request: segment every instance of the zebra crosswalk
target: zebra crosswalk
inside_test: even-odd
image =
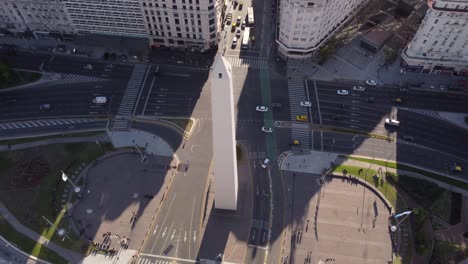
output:
[[[266,157],[266,152],[248,152],[248,158],[251,159],[265,159]]]
[[[441,120],[445,120],[445,118],[440,115],[439,112],[430,110],[414,108],[401,108],[401,107],[398,109],[404,110],[415,113],[423,115],[437,119]]]
[[[305,91],[304,80],[300,79],[289,79],[288,82],[288,89],[290,106],[291,116],[291,121],[296,124],[296,117],[302,115],[309,117],[308,108],[306,107],[301,107],[300,104],[301,101],[307,101]],[[293,124],[292,133],[292,139],[300,141],[300,146],[305,148],[309,148],[311,144],[311,139],[310,132],[308,129],[295,127]]]
[[[269,68],[268,64],[268,60],[262,58],[246,57],[227,56],[224,58],[230,62],[232,67],[250,68],[257,69],[267,69]]]
[[[26,121],[4,122],[0,123],[0,130],[18,129],[29,128],[41,127],[54,126],[72,126],[75,124],[80,124],[100,121],[101,120],[91,119],[44,119],[42,120]]]
[[[100,82],[104,81],[108,81],[108,79],[90,76],[86,76],[77,74],[62,74],[60,78],[60,79],[47,83],[44,84],[45,86],[50,85],[66,84],[81,83]]]
[[[129,123],[129,119],[133,112],[134,107],[146,73],[148,67],[144,64],[136,64],[133,69],[132,73],[118,110],[117,116],[112,125],[112,130],[128,130]]]

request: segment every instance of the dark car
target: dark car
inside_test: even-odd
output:
[[[413,142],[414,141],[414,137],[412,136],[407,135],[403,135],[402,138],[404,140],[409,142]]]
[[[51,109],[51,105],[49,104],[44,104],[40,105],[39,109],[42,111],[49,111]]]

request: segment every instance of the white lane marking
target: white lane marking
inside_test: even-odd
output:
[[[196,241],[196,232],[194,229],[194,235],[193,238],[195,244]]]
[[[166,256],[162,255],[159,255],[151,254],[142,253],[139,255],[144,256],[155,257],[164,259],[180,261],[192,263],[197,263],[197,261],[195,260],[179,258]]]
[[[166,226],[162,234],[162,237],[163,239],[166,233],[167,228]]]
[[[158,228],[158,226],[157,224],[153,232],[153,237],[156,233]]]
[[[172,206],[174,200],[176,196],[176,193],[175,193],[170,204],[168,212],[167,212],[162,224],[163,226],[164,224]],[[152,252],[156,244],[157,241],[158,243],[158,241],[156,238],[152,246],[151,252]],[[158,233],[157,238],[159,235]]]
[[[187,236],[186,231],[184,231],[184,242],[186,242]]]
[[[171,240],[173,240],[175,235],[176,229],[174,229],[172,235],[171,236]]]
[[[192,229],[193,217],[195,205],[196,197],[196,195],[193,201],[192,211],[190,225],[189,230],[190,228],[189,234],[191,234]],[[189,244],[189,258],[191,258],[191,252],[190,241]],[[195,238],[194,241],[195,243]]]

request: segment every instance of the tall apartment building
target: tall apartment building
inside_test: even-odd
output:
[[[184,47],[207,49],[216,45],[218,41],[218,32],[221,26],[219,17],[221,5],[219,1],[215,0],[141,0],[145,21],[145,25],[147,29],[151,45],[155,47],[163,46]]]
[[[71,21],[67,12],[65,12],[64,4],[59,0],[2,0],[0,3],[0,28],[5,29],[13,33],[22,33],[27,31],[40,32],[74,34],[76,33],[76,29]]]
[[[84,33],[103,34],[136,37],[147,37],[147,32],[145,27],[141,8],[140,7],[140,0],[64,0],[65,10],[69,15],[71,20],[77,29],[79,33],[86,34]]]
[[[457,73],[461,75],[468,75],[468,0],[428,0],[429,9],[416,34],[408,46],[401,54],[402,60],[401,65],[404,70],[408,72],[417,72],[439,74],[445,74]]]
[[[81,34],[101,34],[145,38],[149,39],[149,45],[156,47],[161,46],[205,50],[216,46],[218,42],[218,33],[221,27],[221,20],[220,16],[221,2],[217,0],[0,0],[0,27],[14,33],[29,31],[38,32],[38,31]]]
[[[354,13],[368,0],[280,0],[279,28],[277,40],[279,53],[282,58],[294,58],[301,59],[311,57],[313,53],[321,46],[350,18],[354,15]]]

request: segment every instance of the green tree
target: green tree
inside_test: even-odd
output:
[[[11,68],[6,62],[2,61],[0,61],[0,82],[5,83],[9,81],[10,81],[11,75]]]
[[[385,47],[384,50],[385,64],[391,64],[397,59],[398,55],[396,51],[392,48],[389,47]]]

